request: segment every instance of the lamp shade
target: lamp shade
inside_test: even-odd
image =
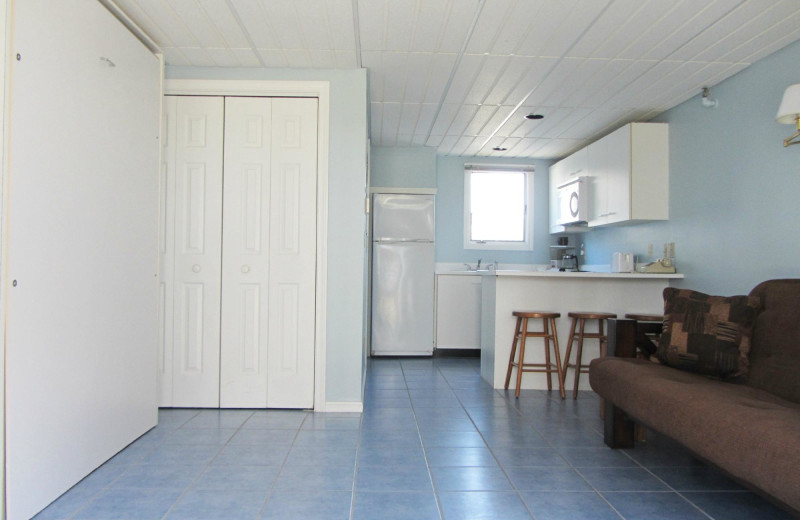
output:
[[[795,84],[788,87],[785,92],[779,109],[776,118],[776,122],[783,124],[796,124],[798,116],[800,113],[800,84]]]

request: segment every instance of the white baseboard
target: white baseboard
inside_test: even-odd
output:
[[[316,408],[315,412],[336,412],[363,413],[363,402],[329,402],[331,401],[325,403],[322,408]]]

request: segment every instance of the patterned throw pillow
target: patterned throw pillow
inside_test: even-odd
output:
[[[665,304],[663,333],[660,338],[657,354],[659,360],[663,363],[676,368],[731,380],[742,379],[747,373],[752,329],[755,318],[761,306],[759,297],[743,296],[721,297],[684,289],[666,288],[663,292]]]

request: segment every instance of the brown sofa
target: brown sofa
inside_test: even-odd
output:
[[[756,316],[753,328],[749,370],[744,384],[733,384],[635,358],[637,323],[630,320],[609,320],[609,357],[592,360],[590,368],[590,386],[606,400],[605,441],[612,448],[634,447],[633,422],[640,423],[681,443],[700,458],[719,467],[736,480],[769,497],[800,516],[800,279],[763,281],[749,295],[761,297],[762,310]]]

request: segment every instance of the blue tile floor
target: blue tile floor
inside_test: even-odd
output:
[[[193,519],[370,520],[483,519],[590,520],[621,519],[782,519],[791,517],[698,461],[677,446],[651,433],[646,444],[628,451],[612,451],[603,445],[598,399],[592,392],[583,392],[577,401],[560,399],[557,392],[525,391],[515,400],[512,392],[496,391],[480,379],[478,361],[473,358],[442,358],[434,359],[374,359],[370,361],[363,414],[317,414],[300,411],[161,409],[157,426],[83,480],[38,515],[36,519]]]

